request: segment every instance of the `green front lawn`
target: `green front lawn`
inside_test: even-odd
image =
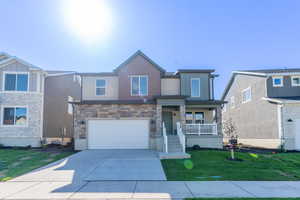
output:
[[[40,167],[63,158],[72,154],[74,152],[70,152],[56,151],[52,152],[36,150],[32,150],[28,149],[29,150],[11,149],[0,149],[0,181],[5,181],[10,179],[28,172],[32,170]]]
[[[300,200],[300,198],[186,198],[186,200]]]
[[[198,151],[193,151],[187,152],[191,155],[191,159],[176,159],[162,160],[162,164],[168,180],[173,181],[178,181],[182,180],[191,181],[196,181],[227,180],[237,180],[260,181],[277,181],[300,180],[300,153],[257,154],[243,153],[236,153],[237,157],[243,160],[242,162],[236,161],[230,161],[227,159],[230,155],[228,151],[206,150],[202,150]]]

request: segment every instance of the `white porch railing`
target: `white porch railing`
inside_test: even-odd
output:
[[[213,123],[215,124],[185,124],[184,126],[184,130],[185,134],[203,135],[218,135],[217,126],[217,124]]]
[[[185,135],[183,133],[182,128],[180,122],[177,122],[177,134],[179,138],[179,140],[182,146],[183,153],[185,153],[185,146],[186,144],[185,139]]]
[[[163,129],[162,133],[163,131],[164,145],[165,150],[164,148],[164,150],[167,154],[168,152],[168,139],[166,131],[165,123],[163,121]]]

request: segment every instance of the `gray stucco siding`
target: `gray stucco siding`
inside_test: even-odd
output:
[[[1,107],[0,122],[0,143],[9,146],[24,146],[31,145],[35,144],[34,147],[40,146],[40,142],[42,135],[42,122],[43,96],[42,94],[32,93],[2,93],[0,96]],[[27,126],[22,127],[6,126],[2,126],[3,118],[3,107],[7,106],[27,106]],[[22,142],[17,142],[22,139]],[[20,143],[22,145],[17,145]]]
[[[200,78],[200,97],[190,97],[189,99],[210,100],[210,88],[209,83],[210,85],[209,77],[209,73],[181,73],[180,76],[181,82],[180,80],[181,95],[190,96],[191,96],[191,79],[194,78]]]
[[[240,139],[279,139],[278,120],[278,108],[276,104],[273,104],[261,98],[266,97],[266,80],[264,77],[252,76],[241,75],[237,75],[231,87],[226,96],[225,101],[229,102],[227,105],[226,110],[223,114],[223,122],[225,122],[231,118],[237,128],[237,132]],[[251,86],[251,101],[244,103],[242,101],[242,91]],[[235,102],[235,106],[233,109],[230,104],[230,98],[234,96]]]
[[[273,87],[273,82],[272,77],[268,77],[267,80],[267,96],[270,97],[287,97],[300,96],[300,86],[292,86],[291,80],[291,76],[283,76],[283,86],[281,87]]]

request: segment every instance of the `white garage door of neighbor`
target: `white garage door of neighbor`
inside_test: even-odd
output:
[[[88,145],[89,149],[149,149],[149,120],[88,120]]]

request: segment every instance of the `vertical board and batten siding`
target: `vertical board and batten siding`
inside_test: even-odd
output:
[[[289,97],[300,96],[300,86],[292,86],[291,80],[291,76],[283,76],[283,86],[281,87],[273,87],[273,82],[272,77],[268,77],[267,80],[267,96],[270,97]]]
[[[42,84],[43,80],[42,75],[40,71],[30,71],[28,66],[25,65],[18,62],[14,62],[14,63],[9,64],[1,68],[0,69],[0,90],[3,91],[4,89],[4,84],[3,86],[4,80],[4,73],[7,72],[22,72],[29,73],[29,91],[32,92],[42,92]],[[38,84],[38,79],[41,82],[39,83]]]
[[[161,81],[161,95],[180,95],[180,79],[178,78],[162,78]]]
[[[119,78],[119,99],[122,100],[134,100],[147,99],[151,99],[156,95],[161,95],[161,71],[160,71],[151,63],[143,57],[139,55],[138,55],[123,66],[122,66],[118,72]],[[131,96],[131,82],[130,77],[134,75],[144,75],[148,76],[148,95],[143,97],[139,96]]]
[[[200,97],[192,97],[192,99],[207,100],[211,99],[210,98],[210,89],[209,82],[210,84],[209,77],[209,73],[182,73],[180,74],[181,80],[181,95],[187,96],[191,96],[191,79],[194,78],[200,78]]]
[[[46,138],[61,138],[62,128],[66,128],[66,133],[65,137],[70,139],[73,135],[73,113],[68,113],[68,105],[69,107],[68,100],[69,102],[68,96],[72,97],[74,101],[80,100],[81,96],[81,91],[80,80],[76,78],[74,74],[66,74],[68,75],[50,76],[46,77],[45,82],[44,107],[44,127],[43,125],[44,135],[42,135]]]
[[[82,99],[85,100],[117,100],[119,95],[119,81],[117,76],[83,76],[82,79]],[[96,93],[96,80],[98,79],[104,79],[106,82],[106,94],[103,96],[97,96]]]

